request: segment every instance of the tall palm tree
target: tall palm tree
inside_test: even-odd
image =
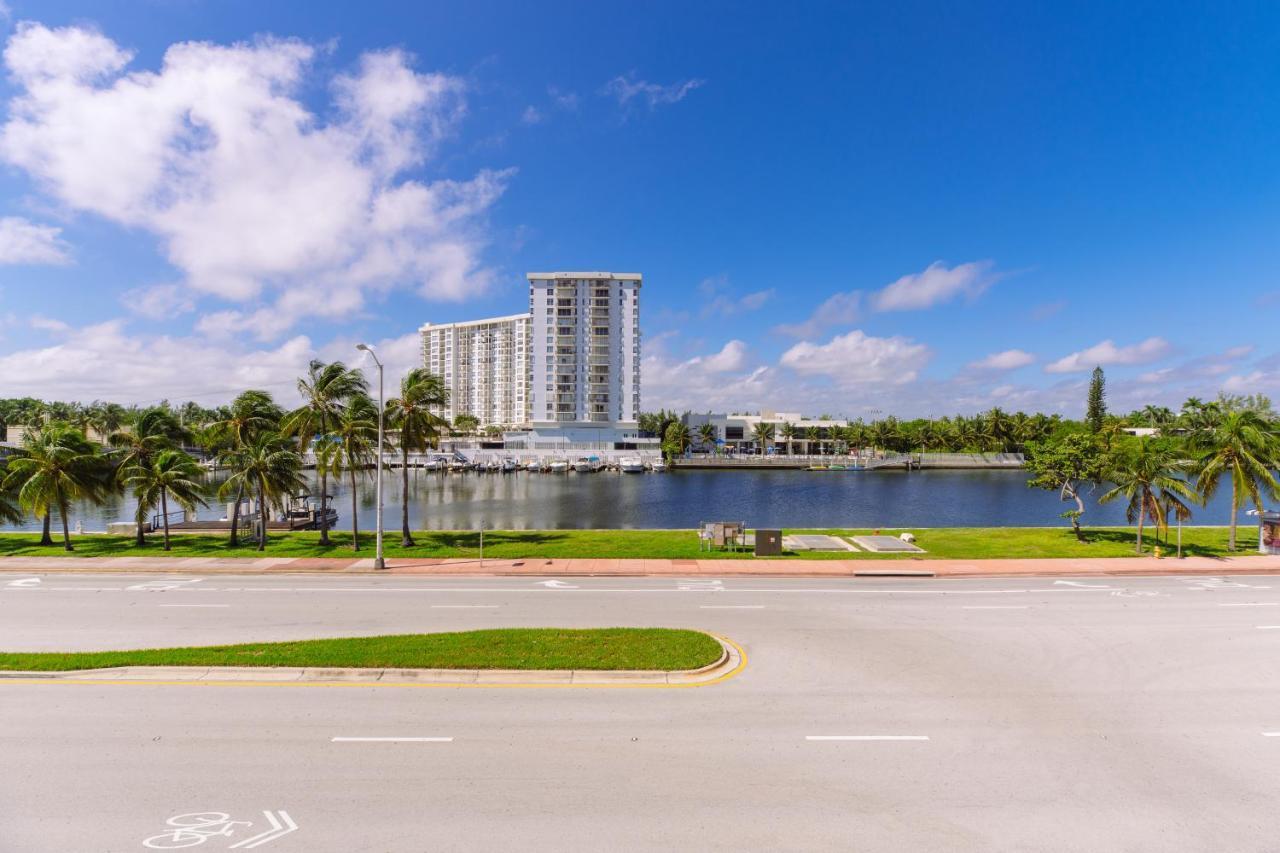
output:
[[[1179,512],[1189,512],[1188,503],[1198,499],[1191,486],[1182,476],[1190,469],[1190,463],[1171,446],[1162,442],[1139,439],[1121,445],[1109,460],[1107,478],[1115,486],[1099,498],[1099,503],[1108,503],[1121,498],[1127,500],[1126,517],[1129,523],[1137,523],[1136,552],[1142,554],[1144,520],[1149,519],[1161,529],[1167,525],[1165,506],[1177,506]]]
[[[300,452],[305,453],[317,437],[327,436],[336,425],[346,404],[355,396],[368,393],[368,383],[361,371],[349,368],[340,361],[327,363],[314,359],[309,363],[307,375],[298,379],[297,388],[304,404],[287,415],[283,423],[283,433],[299,437]],[[328,534],[328,473],[320,469],[320,545],[330,545]]]
[[[813,455],[813,445],[817,443],[819,455],[822,451],[822,447],[819,428],[815,426],[809,426],[804,431],[804,437],[806,445],[806,454]]]
[[[1275,499],[1280,499],[1280,484],[1272,471],[1280,462],[1280,447],[1267,422],[1253,410],[1225,412],[1216,425],[1191,434],[1189,446],[1198,453],[1196,486],[1206,502],[1215,495],[1224,475],[1231,480],[1231,516],[1228,548],[1234,551],[1236,546],[1237,518],[1240,507],[1247,499],[1261,514],[1264,493]]]
[[[117,482],[122,485],[132,474],[135,469],[149,469],[155,455],[163,450],[176,448],[185,440],[189,439],[190,435],[167,408],[151,407],[137,414],[131,422],[124,424],[106,436],[106,440],[111,449],[110,455],[116,463]],[[138,506],[135,515],[135,544],[140,547],[145,544],[146,507]]]
[[[408,456],[410,452],[424,452],[433,444],[442,428],[447,428],[447,422],[433,412],[448,405],[450,393],[442,377],[422,368],[414,368],[401,379],[399,396],[385,401],[385,416],[387,428],[397,431],[402,460],[402,547],[411,547],[415,544],[410,532],[408,507],[409,492]]]
[[[8,485],[7,476],[7,460],[0,456],[0,521],[17,524],[23,520],[23,513],[18,498],[16,487]]]
[[[351,495],[352,550],[359,551],[357,476],[375,460],[377,436],[377,406],[366,394],[353,397],[343,412],[328,444],[325,463],[337,477],[345,472],[348,476]]]
[[[719,437],[717,428],[712,422],[705,422],[698,427],[698,434],[700,443],[705,447],[716,448]]]
[[[788,456],[793,455],[793,443],[798,433],[797,427],[793,424],[789,422],[783,422],[779,430],[779,435],[786,443],[786,452]]]
[[[214,422],[208,428],[222,446],[217,456],[220,462],[226,459],[228,453],[236,453],[243,449],[257,437],[277,429],[284,414],[268,392],[251,389],[243,392],[233,400],[221,420]],[[235,493],[235,501],[230,513],[231,528],[229,544],[233,549],[239,545],[239,516],[245,493],[245,483],[241,481]]]
[[[283,503],[284,498],[306,487],[301,472],[302,458],[289,441],[277,434],[265,433],[254,437],[252,441],[238,450],[228,453],[224,460],[231,473],[219,490],[220,500],[233,493],[246,493],[256,496],[257,505],[257,528],[256,532],[257,550],[265,551],[270,502]]]
[[[98,500],[108,492],[110,480],[110,467],[82,432],[69,424],[55,422],[25,435],[19,455],[9,461],[5,484],[7,488],[16,489],[20,507],[43,520],[41,545],[53,545],[50,529],[50,513],[54,508],[60,513],[65,551],[73,551],[69,535],[68,516],[71,502],[80,499]]]
[[[775,427],[773,423],[761,421],[756,423],[753,429],[753,438],[759,446],[761,455],[765,454],[774,437],[775,431]]]
[[[170,497],[180,506],[189,511],[206,504],[200,493],[201,487],[197,481],[203,472],[191,456],[181,450],[162,450],[153,456],[147,466],[135,466],[125,481],[134,488],[140,514],[159,508],[163,527],[163,551],[170,551],[170,528],[168,516],[168,504]]]

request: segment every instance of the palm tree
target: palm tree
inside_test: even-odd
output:
[[[69,535],[68,517],[71,501],[81,499],[99,500],[108,490],[109,466],[80,430],[68,424],[55,422],[25,435],[19,455],[9,461],[5,484],[8,489],[16,489],[20,507],[43,520],[41,545],[53,545],[50,529],[50,510],[57,509],[61,518],[65,551],[73,551]]]
[[[125,481],[134,487],[139,507],[139,516],[158,507],[163,526],[163,551],[170,551],[170,529],[168,515],[168,503],[170,496],[181,507],[189,511],[206,504],[200,493],[201,486],[197,481],[203,471],[191,456],[181,450],[163,450],[154,455],[147,466],[135,466]]]
[[[352,549],[359,551],[357,477],[376,457],[375,448],[377,437],[377,405],[366,395],[361,395],[353,398],[344,411],[327,445],[328,449],[326,465],[337,476],[344,472],[348,474],[351,498]]]
[[[141,412],[129,423],[108,434],[106,439],[116,464],[117,482],[123,484],[135,469],[149,469],[154,456],[163,450],[175,448],[190,437],[190,433],[184,430],[167,408],[153,407]],[[145,528],[147,508],[140,505],[135,512],[135,544],[140,547],[145,545]]]
[[[282,409],[276,404],[268,392],[259,390],[247,390],[238,395],[229,406],[222,419],[210,425],[207,429],[223,446],[217,457],[220,462],[224,461],[229,453],[236,453],[243,449],[258,436],[277,429],[283,415]],[[235,501],[230,513],[231,526],[229,546],[235,549],[239,544],[239,516],[245,492],[245,484],[241,480],[235,495]]]
[[[347,402],[357,395],[367,393],[368,384],[361,371],[348,368],[340,361],[328,363],[313,359],[309,364],[307,375],[298,380],[297,389],[304,403],[288,415],[283,422],[284,434],[299,437],[300,452],[305,453],[316,437],[327,436],[336,425]],[[320,545],[330,545],[328,534],[328,472],[320,469]]]
[[[817,443],[819,455],[822,451],[819,428],[815,426],[809,426],[804,431],[804,437],[806,445],[806,452],[809,456],[813,454],[813,445]]]
[[[758,421],[753,428],[753,438],[759,446],[761,455],[765,454],[769,445],[773,440],[775,432],[774,424],[764,421]]]
[[[1109,503],[1122,497],[1127,501],[1126,516],[1129,523],[1137,523],[1136,551],[1141,555],[1144,520],[1149,519],[1161,529],[1167,524],[1165,507],[1171,505],[1178,507],[1179,512],[1190,512],[1187,502],[1197,502],[1197,496],[1183,476],[1189,469],[1190,463],[1179,455],[1169,444],[1140,439],[1123,444],[1109,460],[1107,479],[1116,485],[1099,498],[1099,503]]]
[[[786,452],[788,456],[793,455],[793,443],[798,434],[797,426],[789,422],[783,422],[779,430],[779,435],[786,443]]]
[[[1253,410],[1225,412],[1216,425],[1192,434],[1188,445],[1200,454],[1197,460],[1197,487],[1206,502],[1214,496],[1224,475],[1231,480],[1231,510],[1228,550],[1236,550],[1237,513],[1246,499],[1262,513],[1264,492],[1273,499],[1280,499],[1280,485],[1272,471],[1280,459],[1280,448],[1275,435],[1269,431],[1267,423]]]
[[[256,495],[258,520],[256,535],[257,550],[265,551],[269,513],[269,505],[272,500],[283,503],[283,498],[305,488],[305,481],[301,475],[302,460],[289,441],[277,434],[265,433],[254,437],[252,441],[238,450],[228,453],[224,460],[232,473],[219,489],[219,498],[223,499],[233,493]]]
[[[692,438],[688,427],[682,422],[677,420],[668,424],[661,444],[662,449],[668,459],[683,455],[688,449],[692,442]]]
[[[705,422],[698,427],[698,434],[700,443],[705,447],[709,447],[715,449],[719,437],[717,428],[713,423]]]
[[[448,405],[450,394],[443,378],[423,368],[414,368],[401,379],[399,396],[386,401],[385,408],[387,428],[398,431],[402,460],[402,547],[411,547],[415,544],[410,532],[408,507],[409,495],[408,456],[411,451],[424,452],[432,445],[442,427],[448,427],[447,422],[433,412]]]
[[[8,485],[7,478],[7,461],[0,456],[0,521],[16,524],[20,523],[24,517],[18,500],[17,489]]]

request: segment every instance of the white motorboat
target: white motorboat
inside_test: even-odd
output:
[[[521,467],[519,460],[509,456],[501,461],[501,471],[504,473],[509,473],[518,471]]]
[[[668,463],[662,458],[657,458],[652,463],[651,468],[653,472],[658,473],[664,472],[668,470]]]
[[[466,459],[456,458],[449,462],[448,469],[452,472],[462,472],[470,469],[472,466]]]
[[[591,473],[598,472],[604,468],[604,462],[597,456],[593,455],[578,458],[573,466],[576,471],[583,473]]]
[[[571,467],[568,459],[559,458],[555,458],[550,460],[547,464],[546,470],[550,473],[566,473]]]
[[[619,458],[619,468],[622,473],[644,473],[645,469],[643,460],[639,457],[629,456]]]
[[[525,470],[530,471],[538,471],[542,469],[543,463],[538,458],[531,458],[524,465]]]

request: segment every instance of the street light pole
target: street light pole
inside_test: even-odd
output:
[[[357,349],[366,352],[374,361],[378,370],[378,424],[376,472],[376,544],[374,566],[375,570],[386,569],[383,547],[384,526],[383,521],[383,507],[382,472],[384,460],[384,376],[383,365],[370,345],[362,343],[357,345]]]

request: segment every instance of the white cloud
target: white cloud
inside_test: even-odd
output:
[[[61,334],[70,330],[70,326],[63,321],[41,315],[32,315],[28,321],[28,325],[32,328],[38,330],[57,334]]]
[[[872,305],[879,311],[911,310],[928,308],[962,295],[971,298],[978,296],[999,278],[992,271],[993,263],[988,260],[960,264],[949,269],[940,262],[933,263],[922,272],[903,276],[872,296]]]
[[[0,0],[0,22],[8,22],[12,17],[12,12],[9,6],[4,0]]]
[[[932,356],[929,348],[908,338],[898,336],[886,338],[868,336],[860,330],[853,330],[843,335],[838,335],[823,345],[805,341],[795,344],[782,355],[780,364],[802,374],[828,376],[840,385],[854,385],[879,383],[900,384],[913,381]]]
[[[525,124],[530,125],[541,123],[545,117],[534,105],[528,105],[524,110],[521,117],[521,121]]]
[[[554,86],[549,86],[547,92],[553,103],[557,108],[567,111],[574,111],[578,108],[580,99],[576,92],[568,91],[562,91]]]
[[[1030,365],[1036,361],[1036,357],[1032,354],[1019,349],[1012,349],[993,353],[979,360],[972,362],[967,366],[971,369],[986,371],[1009,371]]]
[[[468,180],[427,182],[403,177],[404,170],[424,164],[465,112],[462,82],[450,76],[413,71],[408,54],[395,50],[364,54],[354,72],[332,78],[333,107],[324,115],[310,111],[298,94],[316,86],[313,47],[300,41],[269,38],[226,46],[199,41],[171,45],[158,71],[125,71],[132,55],[101,34],[79,27],[56,28],[23,22],[8,42],[3,58],[17,90],[0,133],[0,157],[30,173],[60,204],[155,234],[192,290],[251,305],[235,312],[240,325],[264,337],[281,334],[306,315],[341,316],[362,306],[367,294],[413,285],[424,298],[459,300],[487,287],[493,276],[479,258],[486,241],[482,218],[509,181],[511,171],[483,171]]]
[[[66,244],[59,238],[61,228],[36,224],[22,217],[0,217],[0,264],[60,265],[70,263],[70,258]]]
[[[1171,343],[1159,337],[1151,337],[1139,343],[1121,347],[1109,339],[1083,350],[1068,355],[1045,366],[1045,373],[1068,373],[1090,371],[1096,366],[1127,365],[1135,365],[1151,363],[1168,355],[1172,350]]]
[[[185,288],[176,284],[161,284],[145,287],[133,288],[121,294],[120,301],[124,307],[133,313],[156,320],[162,320],[193,311],[195,307],[195,301]]]
[[[857,321],[859,317],[863,294],[859,290],[845,293],[837,293],[823,301],[805,322],[794,324],[782,324],[775,327],[774,331],[786,335],[799,338],[809,338],[818,336],[827,328],[840,325],[847,325]]]
[[[336,339],[318,348],[307,336],[294,336],[277,345],[229,347],[195,336],[143,336],[131,330],[126,320],[114,319],[103,323],[73,328],[57,321],[46,321],[50,330],[60,333],[55,345],[16,351],[0,357],[0,375],[5,376],[5,394],[51,399],[88,401],[102,399],[126,403],[150,403],[166,397],[174,401],[192,399],[207,405],[223,403],[249,387],[268,390],[287,406],[297,401],[296,382],[310,359],[343,360],[350,366],[364,369],[371,382],[376,382],[376,371],[355,348],[356,340]],[[415,333],[373,342],[386,367],[387,392],[390,396],[403,373],[420,363],[420,337]]]
[[[667,85],[656,84],[637,78],[634,71],[611,79],[602,89],[602,93],[615,97],[620,105],[626,106],[634,100],[644,102],[651,111],[661,105],[673,104],[683,100],[689,93],[705,84],[705,80],[695,78]]]
[[[727,317],[758,310],[777,294],[773,288],[756,291],[739,296],[732,294],[727,276],[722,274],[704,279],[698,286],[698,292],[705,301],[701,311],[702,317],[719,316]]]

